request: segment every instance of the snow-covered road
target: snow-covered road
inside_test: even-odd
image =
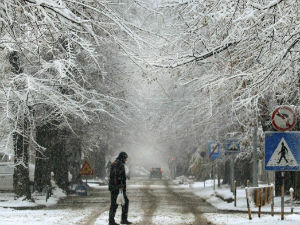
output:
[[[169,225],[200,224],[212,224],[206,220],[206,218],[201,216],[201,212],[212,213],[216,212],[211,206],[184,188],[180,188],[177,186],[172,187],[168,185],[168,181],[164,180],[157,180],[137,179],[139,180],[129,181],[127,192],[130,202],[129,219],[136,224],[150,225],[153,224]],[[46,224],[50,225],[53,224],[64,225],[68,224],[93,225],[97,225],[108,224],[108,213],[110,202],[110,197],[106,186],[93,185],[93,191],[89,191],[89,196],[85,197],[75,196],[69,196],[54,206],[43,209],[31,210],[17,210],[0,208],[0,225],[20,225],[26,224],[35,225]],[[121,210],[119,207],[116,217],[116,222],[120,221]]]
[[[298,219],[300,215],[287,215],[285,221],[280,221],[280,217],[272,217],[268,215],[263,215],[262,218],[255,218],[251,221],[249,221],[246,214],[239,213],[235,214],[217,210],[195,194],[195,190],[188,187],[188,185],[174,185],[166,180],[158,180],[137,179],[129,181],[127,191],[130,202],[129,215],[129,220],[135,224],[146,225],[180,225],[231,224],[262,224],[267,225],[271,224],[290,225],[299,225]],[[110,196],[106,186],[101,186],[94,184],[87,197],[81,196],[69,196],[61,201],[56,205],[42,209],[30,210],[16,210],[9,208],[0,208],[0,225],[40,225],[44,224],[51,225],[104,225],[108,224],[108,213],[110,202]],[[121,211],[119,207],[116,217],[116,222],[120,221]],[[201,192],[201,188],[197,190]]]
[[[129,219],[136,224],[145,224],[149,225],[153,224],[162,225],[167,225],[204,224],[212,224],[207,221],[205,217],[202,217],[202,212],[211,213],[217,212],[216,210],[208,204],[196,196],[186,189],[173,186],[169,186],[168,181],[154,180],[141,180],[133,185],[129,185],[128,190],[128,194],[130,201],[130,206]],[[108,224],[108,211],[106,211],[93,223],[96,225]],[[116,221],[120,221],[121,210],[118,210]]]

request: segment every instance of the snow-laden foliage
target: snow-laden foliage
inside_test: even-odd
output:
[[[163,0],[153,7],[156,15],[152,17],[156,25],[156,31],[162,36],[157,36],[156,43],[159,50],[155,51],[145,50],[143,57],[151,66],[151,72],[147,75],[152,85],[160,83],[156,90],[160,89],[161,97],[159,101],[157,97],[152,101],[159,113],[155,114],[149,118],[150,129],[159,134],[162,142],[172,151],[176,151],[179,155],[187,149],[199,149],[199,151],[207,151],[207,141],[216,140],[222,143],[227,139],[232,138],[240,139],[242,151],[249,151],[253,149],[252,139],[254,130],[258,125],[258,147],[262,149],[263,139],[263,130],[270,126],[270,114],[276,105],[288,104],[298,105],[299,91],[299,25],[298,21],[299,13],[299,2],[294,0],[283,1],[279,0],[270,1],[224,0],[219,1],[207,0],[191,1]],[[150,106],[147,112],[151,112]]]
[[[105,77],[106,72],[105,67],[108,63],[106,55],[111,51],[104,49],[109,45],[114,45],[124,49],[128,40],[139,41],[133,29],[129,28],[123,16],[116,10],[118,3],[98,1],[42,0],[5,0],[0,2],[0,18],[1,86],[0,93],[1,127],[9,127],[4,133],[9,134],[6,139],[8,144],[14,132],[21,133],[23,120],[18,118],[26,118],[29,122],[31,128],[53,122],[72,129],[71,118],[85,122],[92,122],[92,118],[99,117],[103,112],[115,119],[122,120],[122,116],[118,118],[117,114],[122,111],[118,105],[119,99],[112,96],[104,82],[109,77]]]

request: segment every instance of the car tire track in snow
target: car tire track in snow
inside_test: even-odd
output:
[[[110,206],[110,194],[108,190],[98,189],[89,188],[87,196],[77,196],[71,195],[66,198],[60,200],[58,204],[51,208],[56,209],[64,209],[64,208],[76,210],[80,209],[87,209],[88,214],[85,214],[83,218],[79,220],[77,225],[94,225],[98,217],[106,211],[108,211]]]
[[[80,225],[91,225],[95,224],[96,221],[99,216],[106,211],[110,210],[109,209],[109,206],[104,207],[106,208],[95,209],[87,216],[83,219],[80,221]]]
[[[188,213],[192,213],[194,215],[195,221],[191,224],[196,225],[212,225],[213,223],[207,220],[205,216],[203,216],[204,211],[208,211],[206,210],[213,207],[212,206],[208,206],[208,202],[207,204],[203,199],[200,199],[193,195],[187,195],[185,191],[185,195],[182,193],[175,192],[169,185],[168,181],[165,181],[165,184],[167,187],[168,192],[172,197],[176,199],[176,201],[172,201],[169,203],[174,203],[176,202],[180,203],[175,205],[177,206],[181,205],[183,208],[183,213],[188,214]],[[205,210],[202,211],[199,207],[199,203],[205,207]]]
[[[144,208],[142,208],[144,212],[143,219],[139,224],[145,224],[149,225],[152,224],[152,218],[158,206],[159,202],[159,200],[156,195],[154,195],[150,188],[150,183],[148,182],[144,182],[145,186],[145,188],[141,189],[144,195],[143,198],[142,202],[146,202],[146,204],[142,206]]]

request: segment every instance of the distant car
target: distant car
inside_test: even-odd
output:
[[[162,179],[162,172],[163,172],[161,168],[151,168],[150,171],[150,178],[157,178]]]

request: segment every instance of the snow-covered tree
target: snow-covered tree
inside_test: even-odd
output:
[[[31,138],[37,150],[42,151],[44,143],[35,143],[33,132],[36,127],[47,126],[51,124],[57,127],[64,127],[72,130],[71,119],[80,120],[87,123],[102,113],[116,117],[107,109],[117,103],[118,99],[110,96],[104,89],[105,72],[106,56],[110,52],[101,48],[115,42],[121,49],[125,49],[128,36],[138,42],[137,36],[122,17],[114,9],[115,3],[98,1],[36,0],[5,0],[0,3],[0,36],[2,63],[1,70],[1,125],[9,125],[8,134],[5,140],[9,143],[13,140],[15,144],[15,177],[23,177],[18,169],[28,167],[27,151],[24,145]],[[23,183],[15,179],[16,195],[23,195],[30,196]],[[25,178],[29,170],[25,169]],[[9,154],[8,147],[4,151]]]

